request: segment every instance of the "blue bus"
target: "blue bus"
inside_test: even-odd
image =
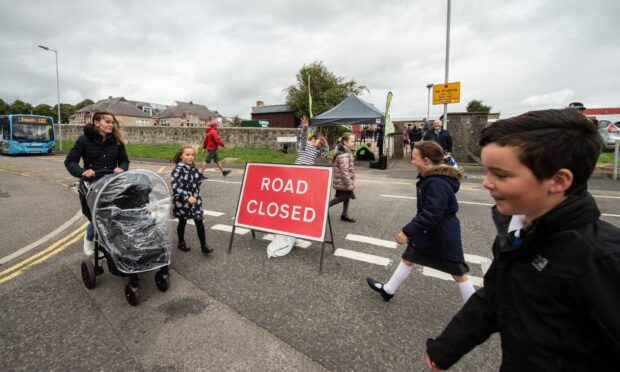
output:
[[[35,115],[17,114],[11,114],[9,115],[0,115],[0,152],[3,154],[50,154],[55,152],[55,135],[54,122],[51,117]]]

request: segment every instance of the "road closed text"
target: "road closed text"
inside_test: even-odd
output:
[[[313,222],[317,215],[315,209],[311,207],[299,205],[294,205],[272,201],[268,203],[260,200],[251,199],[246,202],[246,211],[251,214],[257,214],[261,216],[276,217],[285,220],[289,220],[301,222]],[[308,193],[308,183],[304,180],[297,180],[277,178],[262,177],[260,184],[260,192],[266,192],[279,193],[300,196]]]

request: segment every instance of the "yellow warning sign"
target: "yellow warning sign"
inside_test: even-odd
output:
[[[458,103],[460,102],[460,82],[452,82],[454,83],[438,84],[433,85],[433,105],[445,104]]]

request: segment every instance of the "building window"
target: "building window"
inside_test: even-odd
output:
[[[147,119],[136,119],[135,124],[139,126],[148,126],[149,124],[149,120]]]
[[[143,112],[144,112],[149,115],[152,116],[152,109],[151,107],[143,106],[142,108]]]
[[[170,122],[166,119],[160,119],[159,121],[159,125],[162,126],[170,126]]]

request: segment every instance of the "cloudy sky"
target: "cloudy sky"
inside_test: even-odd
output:
[[[169,104],[176,100],[202,103],[226,116],[249,117],[251,108],[258,99],[270,104],[285,103],[285,87],[295,83],[295,75],[302,65],[319,60],[336,75],[354,80],[370,89],[362,98],[384,108],[386,93],[391,90],[394,94],[391,111],[393,117],[427,116],[427,84],[444,82],[447,0],[292,0],[288,1],[132,0],[0,0],[0,97],[9,103],[17,99],[33,103],[56,104],[56,87],[54,54],[36,47],[41,44],[59,51],[61,101],[74,104],[86,98],[96,100],[110,96],[123,96],[127,99]],[[449,81],[461,81],[461,103],[448,106],[450,111],[463,111],[470,100],[480,99],[506,116],[533,109],[562,107],[579,100],[589,107],[620,107],[620,1],[616,0],[453,0]],[[443,107],[431,105],[431,117],[441,114]]]

